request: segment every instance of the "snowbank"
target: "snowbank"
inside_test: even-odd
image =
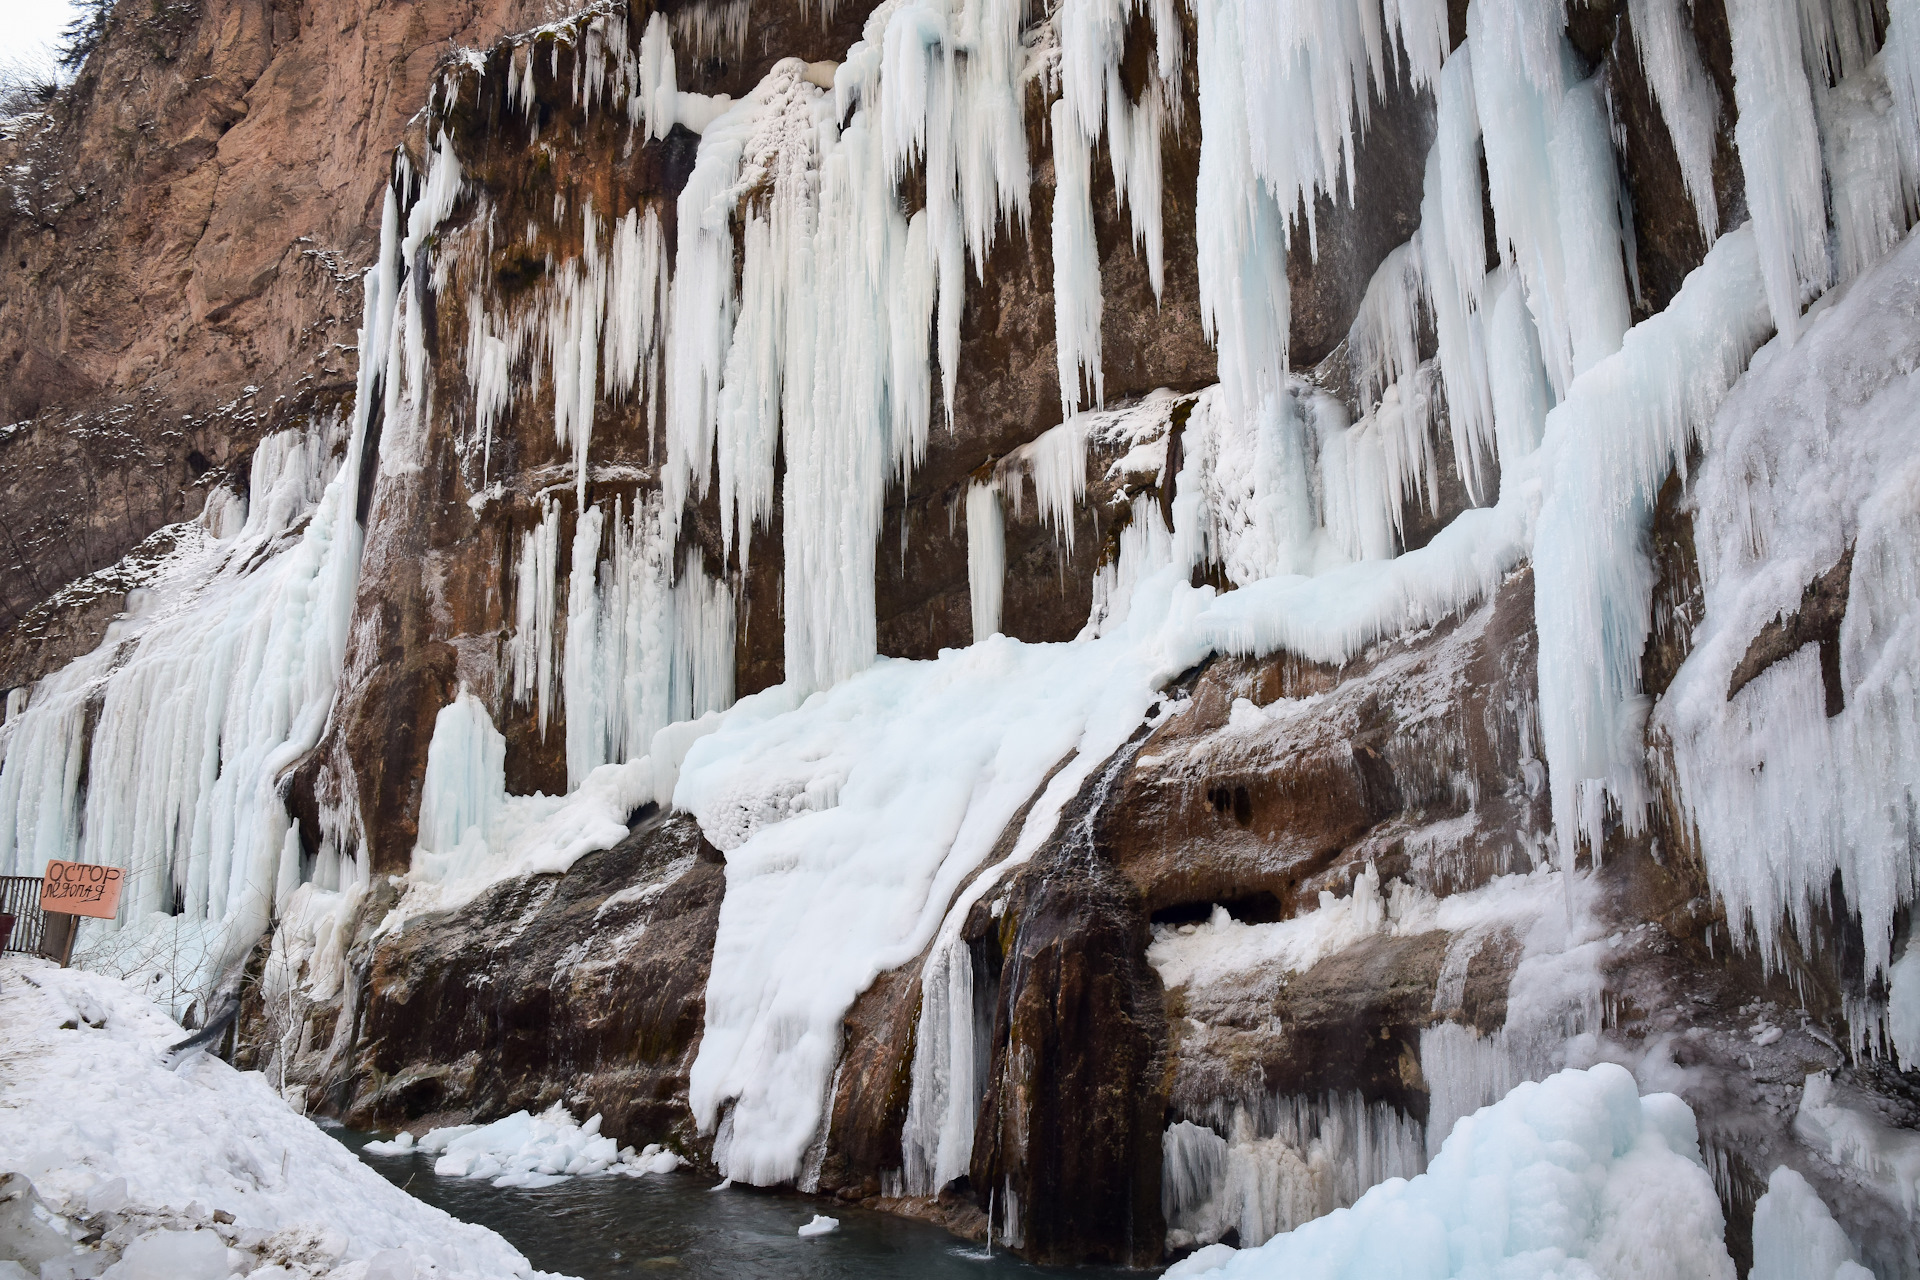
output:
[[[360,1280],[373,1273],[394,1280],[484,1280],[539,1277],[522,1255],[489,1229],[461,1222],[406,1195],[281,1101],[262,1077],[195,1052],[170,1069],[164,1050],[185,1036],[181,1028],[117,980],[10,956],[0,963],[0,1058],[8,1063],[6,1106],[0,1108],[0,1169],[24,1173],[69,1239],[94,1239],[78,1260],[100,1266],[122,1253],[121,1276],[224,1280],[233,1271],[286,1269],[276,1280],[313,1277]]]
[[[678,1156],[655,1143],[637,1152],[600,1133],[601,1115],[595,1114],[583,1124],[574,1120],[557,1102],[538,1117],[523,1110],[487,1125],[463,1125],[432,1129],[418,1140],[404,1131],[390,1141],[370,1143],[366,1149],[380,1155],[422,1154],[436,1157],[433,1171],[440,1176],[491,1179],[493,1187],[546,1187],[573,1177],[617,1172],[631,1176],[671,1172],[681,1164]]]
[[[1692,1112],[1672,1094],[1639,1096],[1631,1074],[1617,1065],[1605,1064],[1518,1086],[1507,1098],[1459,1122],[1424,1175],[1382,1183],[1354,1204],[1238,1254],[1217,1244],[1165,1273],[1169,1276],[1216,1276],[1231,1280],[1303,1275],[1325,1280],[1390,1277],[1407,1280],[1496,1275],[1506,1280],[1632,1276],[1639,1280],[1733,1280],[1735,1269],[1723,1242],[1724,1221],[1715,1190],[1701,1160]]]
[[[1773,1170],[1767,1190],[1755,1204],[1753,1229],[1754,1263],[1748,1280],[1870,1280],[1872,1273],[1858,1263],[1854,1247],[1833,1219],[1824,1202],[1800,1174],[1784,1166]]]

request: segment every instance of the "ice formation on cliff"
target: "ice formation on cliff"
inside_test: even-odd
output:
[[[1701,1158],[1694,1118],[1686,1104],[1669,1093],[1640,1097],[1631,1075],[1619,1066],[1604,1064],[1521,1085],[1501,1101],[1459,1122],[1424,1174],[1378,1185],[1355,1202],[1256,1247],[1236,1252],[1217,1245],[1168,1271],[1168,1277],[1214,1276],[1234,1280],[1306,1274],[1354,1280],[1383,1275],[1439,1279],[1486,1275],[1525,1277],[1630,1275],[1648,1280],[1731,1280],[1736,1271],[1722,1239],[1724,1221],[1717,1194]]]
[[[516,533],[509,690],[545,726],[563,698],[570,797],[507,797],[493,718],[471,692],[440,711],[428,760],[414,889],[443,906],[490,877],[560,867],[652,799],[691,811],[730,862],[692,1101],[729,1175],[760,1182],[798,1177],[819,1133],[845,1011],[877,973],[927,954],[922,985],[949,1023],[915,1062],[914,1184],[927,1191],[965,1167],[973,1014],[951,922],[1051,832],[1066,799],[1114,757],[1174,675],[1213,651],[1343,661],[1377,638],[1443,618],[1533,560],[1543,721],[1561,865],[1645,811],[1647,702],[1638,685],[1653,573],[1641,540],[1661,481],[1705,446],[1698,496],[1708,620],[1659,718],[1717,890],[1761,940],[1839,873],[1878,972],[1893,969],[1893,1045],[1920,1053],[1919,983],[1892,953],[1892,915],[1916,895],[1909,861],[1912,484],[1898,435],[1913,326],[1864,333],[1911,285],[1913,245],[1898,249],[1920,177],[1920,11],[1896,1],[1882,51],[1845,7],[1730,3],[1739,153],[1752,221],[1719,235],[1710,148],[1720,113],[1677,0],[1632,0],[1636,41],[1709,252],[1666,309],[1634,326],[1630,234],[1603,85],[1581,76],[1560,5],[1477,0],[1454,49],[1440,0],[1191,0],[1199,90],[1198,268],[1203,325],[1218,347],[1220,382],[1183,401],[1182,462],[1154,469],[1172,503],[1137,495],[1082,641],[1062,647],[999,638],[1007,510],[1033,494],[1046,523],[1070,540],[1092,432],[1171,424],[1170,397],[1099,414],[1101,288],[1089,193],[1101,138],[1156,290],[1161,283],[1159,134],[1173,119],[1182,52],[1170,0],[1070,0],[1044,21],[1017,0],[893,0],[837,68],[785,59],[738,102],[681,92],[674,51],[733,37],[696,17],[653,15],[636,47],[616,14],[572,24],[575,101],[615,110],[652,138],[680,124],[701,135],[670,250],[658,210],[560,209],[582,239],[524,312],[494,314],[475,292],[464,347],[483,485],[496,424],[523,396],[548,394],[571,469]],[[354,812],[333,812],[311,868],[273,783],[319,736],[343,664],[366,505],[396,500],[436,419],[412,269],[460,247],[433,235],[465,199],[457,150],[442,132],[388,201],[380,265],[369,275],[357,411],[338,467],[332,441],[276,444],[288,461],[235,532],[217,511],[106,645],[9,708],[0,781],[0,865],[31,872],[51,855],[121,861],[135,872],[126,933],[178,900],[210,966],[280,911],[317,940],[364,875]],[[941,404],[952,421],[967,275],[1031,215],[1028,100],[1057,88],[1049,116],[1061,425],[1002,458],[965,496],[974,645],[927,663],[876,661],[875,545],[889,486],[910,486]],[[1354,152],[1373,100],[1398,83],[1433,91],[1436,134],[1423,171],[1420,229],[1381,263],[1348,338],[1358,396],[1351,410],[1289,367],[1288,251],[1317,251],[1316,200],[1356,201]],[[675,550],[686,505],[716,485],[723,546],[740,568],[780,480],[787,685],[732,705],[730,586]],[[1824,716],[1814,652],[1801,652],[1727,696],[1745,641],[1851,547],[1853,586],[1837,641],[1843,710]],[[658,425],[660,496],[588,503],[594,414],[603,394]],[[1538,1067],[1450,1030],[1431,1049],[1461,1080],[1453,1110]],[[1404,555],[1403,512],[1430,494],[1445,447],[1478,505]],[[1118,75],[1124,25],[1140,16],[1155,36],[1147,93],[1131,100]],[[532,113],[537,60],[530,42],[510,54],[510,102]],[[356,493],[365,426],[381,400],[377,492]],[[1008,821],[1039,792],[1010,858],[972,882]],[[1788,503],[1760,473],[1823,483],[1831,503]],[[81,793],[84,706],[103,701]],[[1226,595],[1189,585],[1207,567],[1239,587]]]

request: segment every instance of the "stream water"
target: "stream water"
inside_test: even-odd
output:
[[[372,1168],[419,1199],[499,1232],[540,1269],[593,1280],[669,1277],[704,1280],[992,1280],[1004,1277],[1134,1278],[1143,1274],[1114,1268],[1047,1269],[1030,1266],[999,1250],[991,1254],[936,1227],[854,1207],[834,1208],[813,1198],[736,1186],[716,1193],[705,1180],[685,1173],[640,1177],[608,1176],[577,1178],[544,1189],[494,1189],[487,1180],[437,1177],[427,1155],[378,1156],[362,1150],[374,1135],[335,1128],[329,1130]],[[818,1212],[827,1212],[841,1221],[838,1231],[806,1240],[795,1233]]]

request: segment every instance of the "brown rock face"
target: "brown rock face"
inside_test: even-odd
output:
[[[1360,867],[1375,862],[1382,877],[1402,876],[1438,895],[1472,888],[1494,875],[1529,868],[1549,826],[1544,771],[1526,729],[1535,692],[1530,571],[1511,575],[1493,600],[1421,635],[1379,644],[1343,668],[1309,664],[1285,655],[1261,661],[1223,659],[1211,664],[1193,689],[1191,707],[1147,739],[1102,833],[1157,919],[1191,918],[1216,902],[1251,922],[1286,919],[1311,906],[1323,889],[1345,890]]]
[[[0,631],[70,581],[111,565],[162,524],[196,515],[211,481],[239,467],[258,436],[332,408],[352,387],[360,282],[378,237],[382,187],[405,122],[422,104],[431,72],[449,44],[485,44],[539,19],[538,5],[505,0],[428,5],[332,0],[301,6],[213,1],[189,6],[117,5],[104,42],[44,115],[9,122],[0,144],[0,425],[0,552]],[[0,670],[0,685],[14,686],[70,655],[62,644],[50,659],[19,657]]]
[[[306,1037],[288,1065],[290,1080],[305,1081],[324,1105],[363,1126],[416,1127],[423,1118],[491,1117],[564,1100],[572,1110],[603,1113],[606,1132],[627,1143],[669,1142],[691,1157],[703,1150],[686,1103],[686,1077],[702,1024],[706,979],[724,877],[716,854],[687,818],[652,816],[616,847],[581,859],[568,874],[505,882],[458,910],[412,919],[399,931],[363,939],[352,954],[364,984],[355,1004],[309,1012],[308,1022],[347,1016],[356,1022],[341,1051],[332,1051],[331,1025]],[[375,900],[362,917],[369,933],[393,903]],[[265,1063],[277,1038],[263,1034],[255,1051]],[[264,1008],[258,1016],[273,1033],[277,1011]]]

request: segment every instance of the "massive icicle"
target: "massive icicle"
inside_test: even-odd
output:
[[[1798,330],[1801,305],[1829,283],[1821,151],[1809,83],[1805,72],[1798,14],[1787,6],[1767,0],[1728,0],[1737,111],[1735,131],[1772,319],[1790,341]]]
[[[1689,444],[1704,426],[1770,327],[1756,237],[1744,227],[1721,238],[1665,311],[1633,330],[1621,350],[1574,381],[1565,400],[1547,416],[1540,472],[1545,481],[1534,544],[1540,687],[1555,694],[1541,701],[1541,732],[1550,771],[1556,831],[1568,865],[1580,840],[1599,850],[1610,798],[1631,830],[1644,817],[1643,735],[1647,703],[1638,693],[1640,664],[1650,624],[1651,568],[1640,544],[1659,488],[1670,469],[1684,462]]]

